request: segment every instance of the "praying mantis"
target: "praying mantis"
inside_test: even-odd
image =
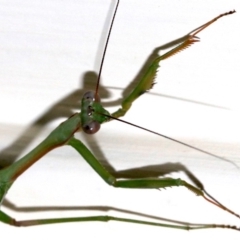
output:
[[[162,71],[165,71],[163,70],[165,68],[163,66],[164,63],[161,64],[162,67],[160,68],[160,76],[163,76],[161,75],[162,74]],[[159,199],[158,200],[160,201],[160,198],[161,198],[161,194],[164,194],[162,190],[161,193],[158,193],[158,191],[156,191],[157,192],[156,195],[158,196],[159,195]],[[197,44],[194,47],[191,47],[191,48],[195,48],[197,45],[200,45],[201,48],[203,48],[203,46],[201,46],[202,43],[199,44]],[[188,51],[193,51],[192,49],[191,50],[190,49],[188,51],[184,51],[184,53],[181,53],[181,54],[185,54],[185,52],[188,52]],[[216,34],[214,34],[214,37],[212,37],[216,39]],[[223,24],[224,21],[221,21],[221,24],[219,24],[219,25]],[[161,154],[158,154],[158,158],[159,158],[159,156],[161,156]],[[191,193],[190,192],[188,196],[190,197]],[[65,161],[64,162],[65,165],[67,165],[68,163],[65,163]],[[156,45],[155,46],[158,46],[159,45],[159,43]],[[202,158],[205,158],[206,156],[203,156]],[[150,230],[155,232],[156,230]],[[66,182],[70,179],[68,179],[65,181]],[[181,56],[178,56],[179,58],[181,58]],[[137,67],[137,66],[132,66],[132,67]],[[161,81],[164,81],[162,80],[163,78],[161,78]],[[127,194],[131,194],[129,193],[129,190]],[[194,198],[194,202],[196,197],[194,196],[195,198]],[[208,32],[212,32],[210,30]],[[121,128],[118,124],[119,128]],[[64,161],[66,157],[64,157]],[[131,157],[128,158],[133,159]],[[179,160],[175,160],[175,161],[179,161]],[[188,31],[189,29],[186,29]],[[221,31],[224,31],[221,29]],[[186,33],[183,31],[183,33]],[[133,48],[133,46],[130,47]],[[193,81],[193,79],[190,80]],[[135,122],[135,121],[132,121],[132,122]],[[108,124],[106,124],[106,127]],[[136,194],[136,191],[135,191],[135,194]],[[58,203],[61,204],[61,202]],[[196,218],[196,221],[197,221],[197,218]],[[204,219],[203,219],[203,222],[204,222]],[[124,227],[125,227],[125,224],[124,224]],[[28,230],[28,231],[31,231],[31,230]],[[126,157],[123,158],[125,159]],[[136,63],[135,65],[137,65]],[[45,164],[47,163],[45,162]],[[34,181],[36,180],[34,179]],[[97,193],[95,192],[95,194]],[[84,226],[86,226],[86,224]],[[158,229],[157,231],[159,231]],[[177,234],[179,234],[178,232]],[[195,26],[195,25],[192,25]],[[156,33],[156,30],[155,30]],[[203,50],[200,50],[203,51]],[[77,167],[74,167],[77,168]],[[72,174],[69,174],[72,175]],[[35,228],[36,231],[36,228]],[[217,41],[215,40],[215,41]],[[131,160],[131,161],[133,161]],[[22,190],[21,191],[22,192]],[[120,191],[121,192],[121,190]],[[115,194],[115,192],[114,193]],[[96,196],[94,195],[94,196]],[[82,199],[80,198],[80,199]],[[188,201],[186,200],[186,201]],[[82,202],[81,203],[82,204]],[[196,215],[198,215],[196,214]],[[62,228],[62,226],[61,227]],[[234,6],[235,7],[235,6]],[[201,22],[200,22],[201,23]],[[190,28],[191,29],[191,28]],[[204,38],[204,37],[203,37]],[[148,50],[149,51],[149,50]],[[170,60],[169,60],[170,61]],[[188,61],[189,61],[189,60]],[[191,61],[191,60],[190,60]],[[194,77],[195,77],[195,76]],[[65,83],[66,83],[66,82]],[[65,85],[64,85],[65,86]],[[140,99],[139,100],[140,100]],[[135,105],[135,104],[134,104]],[[46,106],[46,105],[45,106]],[[134,106],[135,107],[135,106]],[[112,123],[111,123],[112,124]],[[105,127],[105,126],[104,126]],[[118,127],[117,127],[118,128]],[[127,146],[128,146],[128,145]],[[118,147],[119,148],[119,147]],[[124,148],[124,147],[123,147]],[[61,150],[60,150],[61,151]],[[122,151],[123,151],[123,150]],[[63,153],[64,154],[64,153]],[[68,158],[68,157],[67,157]],[[146,161],[146,160],[145,160]],[[216,163],[216,162],[215,162]],[[225,163],[226,164],[226,163]],[[225,166],[225,165],[224,165]],[[80,171],[80,170],[79,170]],[[187,193],[186,193],[187,194]],[[177,200],[176,200],[177,201]],[[196,200],[197,201],[197,200]],[[76,204],[75,205],[76,205]],[[163,215],[164,215],[164,214]],[[52,227],[52,226],[51,226]],[[54,228],[54,227],[53,227]],[[12,230],[11,230],[12,231]],[[221,231],[222,232],[222,231]]]

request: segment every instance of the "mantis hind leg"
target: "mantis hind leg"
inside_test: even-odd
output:
[[[0,211],[0,221],[16,227],[24,227],[40,225],[45,225],[59,223],[81,222],[96,222],[94,221],[102,222],[115,221],[132,223],[146,225],[171,228],[183,230],[195,230],[199,229],[218,228],[228,228],[236,230],[240,230],[237,227],[233,226],[226,225],[204,224],[168,224],[157,222],[149,221],[145,221],[134,219],[126,218],[122,218],[106,215],[91,216],[83,217],[58,218],[40,219],[24,220],[18,221],[4,213],[5,212]]]

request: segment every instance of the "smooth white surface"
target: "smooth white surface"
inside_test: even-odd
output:
[[[0,149],[6,148],[22,135],[27,136],[30,125],[52,106],[82,87],[82,82],[85,74],[90,71],[98,71],[101,54],[111,2],[106,0],[56,1],[0,1],[0,47],[0,84],[1,88],[0,101],[1,112],[0,119]],[[240,60],[239,31],[240,15],[236,13],[219,21],[200,34],[201,42],[187,50],[162,63],[154,89],[137,101],[125,119],[233,160],[240,166],[239,106],[239,64]],[[114,189],[106,185],[72,149],[66,147],[52,151],[17,181],[7,195],[7,199],[19,207],[74,206],[109,206],[182,221],[239,225],[239,220],[207,203],[184,188],[169,189],[160,191]],[[223,12],[234,9],[238,11],[240,7],[239,1],[158,1],[122,0],[119,9],[111,38],[102,76],[102,84],[114,95],[110,101],[121,97],[121,91],[135,76],[153,49],[181,36]],[[99,143],[105,157],[116,170],[163,164],[167,162],[180,162],[199,178],[210,193],[233,210],[240,213],[239,200],[239,190],[240,172],[230,164],[193,151],[116,122],[102,126],[102,130],[95,138]],[[0,223],[1,235],[21,239],[38,239],[54,237],[65,240],[70,234],[70,239],[108,239],[153,238],[165,236],[169,239],[202,239],[210,236],[214,239],[238,239],[240,233],[228,230],[207,230],[190,232],[112,222],[110,223],[80,223],[16,229]],[[108,212],[92,211],[41,211],[30,213],[5,210],[18,219],[23,219],[107,214],[128,217],[113,210]],[[25,153],[42,140],[57,123],[54,121],[25,149]],[[187,179],[184,173],[167,175]],[[216,108],[206,105],[214,105],[222,108]]]

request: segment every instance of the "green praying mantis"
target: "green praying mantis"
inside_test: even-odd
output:
[[[144,180],[140,179],[126,180],[120,180],[118,184],[113,176],[108,173],[96,160],[80,141],[74,138],[73,134],[82,128],[80,123],[84,121],[84,115],[75,114],[56,128],[46,139],[40,146],[28,155],[9,167],[5,168],[0,172],[1,180],[1,194],[2,200],[5,196],[5,193],[7,193],[8,189],[16,178],[32,164],[41,157],[54,148],[66,144],[71,146],[86,157],[86,160],[92,159],[91,165],[107,183],[114,184],[118,187],[143,188],[159,188],[165,186],[173,186],[177,184],[183,185],[198,195],[202,196],[203,194],[200,189],[188,184],[184,181],[165,179],[165,182],[160,179],[150,179]],[[84,218],[47,220],[14,222],[13,219],[1,211],[1,220],[6,223],[16,225],[25,225],[45,224],[54,222],[83,221],[95,221],[97,220],[102,221],[115,220],[129,222],[136,222],[144,224],[150,224],[152,223],[144,221],[120,218],[107,217],[103,216]],[[95,102],[92,102],[91,98],[98,98],[93,94],[86,95],[82,103],[83,107],[85,105],[85,101],[90,102],[91,106],[87,105],[86,108],[87,113],[86,116],[96,114],[96,117],[104,117],[99,119],[102,121],[109,121],[109,112],[102,112],[101,108],[93,111]],[[193,36],[198,30],[192,33],[193,37],[185,38],[183,42],[177,47],[163,55],[158,59],[159,61],[171,56],[173,54],[184,48],[189,46],[196,41],[199,40]],[[146,81],[149,86],[139,89],[137,94],[135,93],[129,96],[130,100],[134,100],[144,91],[149,90],[152,84],[152,77],[154,76],[158,67],[158,60],[153,66],[153,75],[147,77],[146,79],[151,80],[151,81]],[[194,228],[210,228],[218,226],[207,225],[192,226]],[[122,113],[120,110],[111,115],[118,118]],[[161,223],[155,222],[153,224],[159,224],[159,226],[174,227],[173,224],[162,225]],[[191,226],[179,226],[179,225],[175,228],[187,229],[191,229]],[[124,110],[129,108],[129,101],[125,100]],[[89,129],[89,125],[88,123],[82,127],[84,128]],[[237,229],[237,226],[229,226],[229,228]],[[219,205],[220,208],[225,208],[221,205]],[[93,123],[90,120],[90,125]],[[224,226],[219,225],[220,228]]]

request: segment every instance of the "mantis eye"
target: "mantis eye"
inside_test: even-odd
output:
[[[86,92],[83,96],[83,98],[89,101],[90,102],[94,102],[92,101],[96,102],[100,102],[100,98],[97,94],[95,97],[95,93],[91,91]]]
[[[82,126],[83,131],[88,134],[93,134],[97,132],[100,128],[100,123],[94,120],[93,119],[93,115],[94,111],[92,105],[97,102],[100,102],[100,97],[90,90],[83,95],[83,106],[82,111],[84,118],[82,121],[83,125]]]
[[[88,134],[93,134],[97,132],[100,128],[100,123],[96,121],[92,121],[92,122],[86,124],[82,126],[83,131]]]

